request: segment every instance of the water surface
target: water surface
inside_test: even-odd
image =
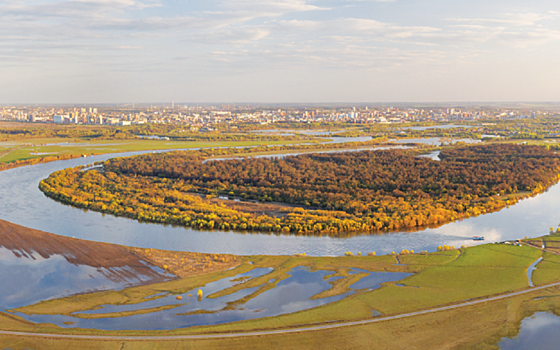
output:
[[[537,267],[537,264],[544,258],[540,257],[528,267],[527,272],[528,284],[530,287],[534,287],[534,285],[532,281],[532,275],[535,269],[536,271]]]
[[[560,318],[552,313],[538,312],[532,316],[524,319],[521,324],[521,328],[519,334],[514,338],[505,338],[499,342],[498,347],[503,350],[523,350],[528,349],[551,350],[559,349],[560,339]]]
[[[79,315],[91,315],[106,316],[106,314],[130,311],[140,311],[145,313],[123,317],[107,317],[88,319],[72,316],[50,315],[28,315],[20,313],[15,314],[33,322],[54,323],[61,327],[77,327],[110,330],[123,330],[127,329],[144,330],[173,329],[202,325],[211,325],[258,318],[282,315],[319,306],[342,299],[350,294],[363,289],[372,290],[380,287],[382,283],[400,280],[411,275],[410,273],[385,272],[373,272],[357,269],[351,273],[369,273],[350,287],[352,291],[338,295],[324,298],[312,298],[316,295],[333,287],[330,283],[334,278],[330,277],[334,272],[325,270],[311,271],[305,267],[297,267],[288,272],[288,277],[278,282],[273,288],[256,295],[261,286],[243,289],[228,295],[212,298],[212,294],[236,285],[241,277],[251,279],[265,275],[273,270],[269,268],[257,268],[245,273],[212,282],[200,288],[205,296],[197,299],[198,288],[180,294],[160,293],[159,298],[132,305],[104,305],[94,310],[80,311]],[[166,310],[150,312],[150,309],[168,305],[177,306]],[[176,299],[177,294],[182,296],[181,300]]]
[[[163,270],[151,265],[148,270],[129,266],[113,267],[94,267],[83,264],[70,263],[65,256],[58,254],[53,254],[44,258],[41,254],[19,252],[0,247],[0,305],[0,309],[8,309],[33,304],[43,300],[52,299],[82,293],[107,290],[117,290],[148,282],[153,282],[154,277],[163,276]],[[149,273],[143,274],[142,269]],[[157,280],[165,280],[164,277]]]
[[[418,157],[429,158],[433,160],[440,161],[439,154],[440,156],[441,151],[437,150],[439,151],[434,151],[426,154],[418,155]]]
[[[288,255],[300,253],[316,256],[340,256],[347,252],[367,252],[376,251],[379,255],[406,249],[434,251],[441,245],[470,245],[529,237],[537,237],[547,233],[550,227],[555,227],[560,219],[560,186],[556,185],[537,197],[526,199],[511,207],[498,212],[447,224],[441,227],[409,232],[403,231],[385,234],[366,234],[345,238],[281,235],[224,231],[202,231],[168,225],[141,223],[134,220],[84,210],[61,204],[45,196],[38,188],[40,180],[48,177],[52,172],[70,167],[89,164],[118,156],[125,156],[147,152],[128,153],[96,156],[33,165],[0,172],[0,218],[24,226],[71,237],[138,247],[211,253],[229,253],[241,255],[267,254],[272,255]],[[472,236],[484,236],[486,241],[478,242],[472,241]]]
[[[408,129],[413,130],[420,130],[437,129],[441,129],[462,128],[472,128],[475,126],[463,125],[454,125],[450,124],[448,125],[443,125],[423,126],[417,126],[403,127],[400,129],[404,130]]]
[[[407,138],[395,140],[391,140],[389,141],[397,144],[416,143],[424,144],[434,146],[438,146],[442,144],[456,143],[461,142],[470,144],[474,143],[478,143],[482,142],[479,140],[460,138],[447,138],[434,137],[430,138]]]

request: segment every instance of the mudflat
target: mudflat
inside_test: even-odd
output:
[[[125,280],[136,275],[146,276],[151,283],[167,280],[171,278],[154,269],[154,265],[134,254],[126,247],[117,245],[70,238],[28,228],[5,221],[0,219],[0,246],[10,250],[16,257],[28,257],[33,258],[36,254],[46,259],[54,255],[61,255],[70,263],[78,265],[86,265],[96,268],[103,268],[111,272],[110,278],[114,281]]]

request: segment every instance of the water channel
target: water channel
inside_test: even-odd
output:
[[[371,290],[380,288],[382,283],[398,281],[411,275],[410,273],[388,272],[372,272],[359,269],[351,270],[349,274],[360,273],[369,274],[349,286],[350,291],[327,297],[314,297],[333,286],[329,283],[340,277],[331,276],[335,272],[322,270],[313,271],[305,267],[297,267],[286,273],[288,277],[279,281],[272,280],[260,286],[244,288],[219,296],[211,295],[238,285],[241,279],[246,282],[272,272],[273,268],[257,268],[245,273],[206,284],[199,289],[203,291],[204,297],[197,297],[198,288],[177,294],[164,292],[153,295],[146,295],[144,302],[129,304],[116,304],[100,305],[87,310],[73,312],[69,315],[29,315],[16,311],[10,312],[27,320],[38,323],[52,323],[65,328],[77,327],[110,330],[153,330],[182,328],[201,325],[212,325],[265,317],[276,316],[308,309],[336,301],[363,289]],[[268,286],[264,291],[260,292],[259,288]],[[124,318],[121,314],[131,313]],[[177,295],[182,296],[179,301]]]
[[[374,251],[378,254],[386,254],[404,249],[435,251],[439,245],[461,246],[515,239],[525,237],[536,237],[547,233],[550,227],[558,226],[560,202],[560,185],[556,185],[537,197],[526,199],[515,205],[497,212],[447,224],[438,228],[430,228],[418,231],[358,235],[346,238],[338,238],[315,236],[310,237],[224,231],[202,231],[168,225],[141,223],[134,220],[84,210],[61,204],[45,196],[38,188],[39,181],[55,171],[70,167],[85,165],[119,156],[128,156],[146,152],[132,152],[128,153],[104,155],[39,164],[0,172],[0,218],[27,227],[71,237],[138,247],[211,253],[231,253],[241,255],[267,254],[272,255],[286,255],[300,253],[316,256],[341,256],[347,251],[364,253]],[[472,241],[472,236],[484,236],[486,240],[479,242]]]

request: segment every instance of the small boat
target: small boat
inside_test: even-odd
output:
[[[482,236],[473,236],[473,237],[472,239],[476,241],[480,241],[484,240],[484,237]]]

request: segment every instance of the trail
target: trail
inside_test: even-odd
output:
[[[0,331],[0,335],[5,335],[31,337],[39,337],[63,339],[104,340],[133,341],[150,341],[173,340],[197,340],[206,339],[237,338],[268,335],[279,335],[333,329],[345,327],[369,324],[423,315],[470,306],[517,296],[556,286],[560,286],[560,282],[556,282],[550,284],[501,295],[461,303],[457,304],[413,312],[364,320],[298,328],[263,331],[232,333],[191,335],[161,336],[107,336],[59,334],[6,331]]]

